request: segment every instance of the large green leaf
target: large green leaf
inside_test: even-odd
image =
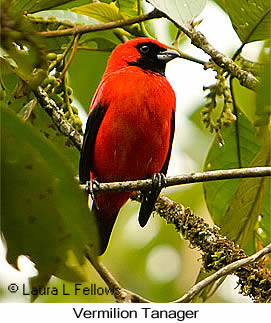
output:
[[[1,214],[1,229],[7,244],[7,261],[16,266],[17,256],[26,255],[34,262],[40,274],[32,281],[36,286],[44,286],[52,275],[74,280],[81,279],[82,275],[76,275],[81,271],[73,269],[84,263],[84,249],[86,245],[90,246],[95,255],[98,244],[98,239],[95,221],[87,206],[85,194],[79,189],[72,172],[66,162],[53,146],[40,135],[36,129],[22,122],[14,113],[7,109],[1,109],[2,133],[1,142],[2,146],[1,155],[1,189],[2,193]],[[74,254],[73,267],[69,259],[70,252]]]
[[[270,188],[269,185],[269,180],[266,176],[262,178],[251,178],[241,179],[239,184],[229,204],[229,206],[226,212],[222,217],[220,221],[220,225],[222,229],[222,233],[239,244],[241,247],[246,247],[249,240],[253,235],[256,223],[262,212],[267,193]],[[249,166],[251,167],[262,166],[266,166],[270,165],[270,152],[271,144],[269,131],[266,128],[266,135],[261,149]],[[264,215],[270,219],[270,213],[269,214]]]
[[[223,147],[220,146],[217,139],[215,138],[212,143],[205,161],[204,170],[228,169],[235,168],[239,168],[239,164],[237,152],[235,125],[233,123],[231,127],[222,129],[222,133],[225,143]],[[231,180],[211,182],[204,183],[205,199],[210,213],[216,224],[221,225],[221,220],[226,211],[234,193],[236,190],[240,180],[236,179],[235,180]],[[240,151],[242,167],[248,167],[259,150],[260,144],[260,140],[256,135],[255,130],[245,116],[242,113],[239,117],[239,129]]]
[[[266,39],[270,37],[270,21],[271,17],[270,10],[270,1],[268,0],[215,0],[228,14],[232,22],[234,28],[241,41],[246,43],[254,41]]]
[[[220,181],[212,183],[204,183],[205,197],[208,208],[216,224],[220,226],[223,234],[237,242],[243,247],[247,246],[248,242],[252,235],[258,217],[262,211],[266,198],[268,184],[267,179],[260,179],[249,179]],[[255,135],[255,130],[243,115],[239,120],[240,151],[242,167],[265,166],[270,164],[270,133],[266,126],[260,150],[260,138]],[[208,153],[204,166],[205,170],[222,169],[238,168],[239,164],[237,156],[237,150],[235,132],[234,126],[223,131],[223,137],[225,140],[225,147],[219,147],[215,141],[214,141]],[[255,250],[251,239],[251,243],[248,247],[250,251]]]
[[[165,14],[174,21],[181,25],[185,25],[193,20],[201,13],[205,6],[207,1],[205,0],[174,0],[170,1],[166,0],[148,0],[154,7]]]

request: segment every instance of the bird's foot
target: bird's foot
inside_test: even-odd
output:
[[[90,195],[97,210],[99,209],[98,204],[97,206],[96,196],[95,196],[100,187],[100,183],[95,179],[91,180],[86,182],[86,189],[89,195]]]
[[[152,182],[153,190],[159,191],[166,186],[167,182],[166,177],[163,173],[155,173],[152,177]]]

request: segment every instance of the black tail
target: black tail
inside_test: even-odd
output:
[[[139,218],[138,218],[140,226],[143,227],[146,225],[150,217],[157,199],[160,193],[161,189],[157,190],[149,191],[145,193],[144,193],[139,214]]]
[[[101,212],[94,207],[93,206],[94,211],[97,221],[100,239],[100,250],[99,255],[101,255],[106,251],[109,241],[113,228],[115,222],[118,214],[118,212],[113,216],[109,216],[101,214]]]

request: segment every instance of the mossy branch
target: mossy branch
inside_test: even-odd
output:
[[[155,206],[155,212],[160,216],[165,219],[168,224],[173,224],[177,232],[181,234],[184,239],[189,241],[192,247],[200,249],[202,254],[203,268],[207,271],[216,271],[236,261],[247,257],[243,249],[227,238],[219,233],[219,228],[215,226],[211,227],[200,217],[194,214],[190,208],[186,208],[182,204],[176,203],[164,196],[160,195]],[[242,267],[238,268],[233,272],[239,279],[240,291],[243,295],[251,297],[256,302],[269,302],[271,299],[271,272],[265,266],[263,260],[246,264]],[[140,200],[138,194],[134,199]]]

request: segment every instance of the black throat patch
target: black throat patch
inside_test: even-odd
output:
[[[137,61],[133,62],[129,62],[129,65],[133,66],[137,66],[147,71],[148,70],[153,72],[158,73],[163,76],[165,76],[165,72],[166,62],[158,59],[157,55],[161,52],[167,50],[155,44],[150,42],[145,42],[147,43],[142,43],[137,45],[136,47],[139,52],[141,56]],[[142,50],[148,48],[148,49],[147,53]]]

